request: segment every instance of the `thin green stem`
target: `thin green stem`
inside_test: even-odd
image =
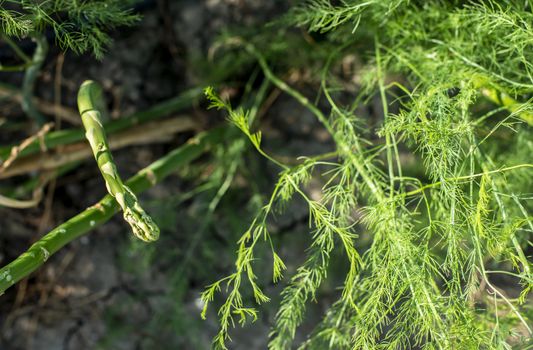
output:
[[[22,99],[21,106],[24,112],[40,125],[44,125],[45,120],[41,113],[36,108],[34,102],[34,93],[35,83],[45,59],[48,51],[48,43],[45,36],[41,34],[34,34],[33,38],[36,43],[36,47],[33,56],[31,65],[26,70],[23,81],[22,92]]]
[[[309,109],[319,120],[324,126],[330,134],[335,133],[324,114],[304,96],[289,86],[284,81],[279,78],[272,72],[267,63],[265,59],[257,50],[253,45],[249,44],[245,44],[246,50],[252,54],[256,58],[260,65],[267,79],[269,79],[274,85],[294,98],[301,104],[305,107]]]
[[[393,148],[395,153],[399,176],[402,177],[401,165],[398,152],[396,139],[393,133],[387,133],[385,134],[386,144],[386,148],[389,178],[389,198],[394,197],[394,186],[395,178],[392,152],[391,148]],[[376,34],[375,45],[375,53],[377,68],[377,77],[383,112],[383,117],[386,122],[389,113],[388,110],[388,104],[384,84],[384,80],[381,62],[381,56],[379,40]]]
[[[26,70],[27,68],[31,66],[31,64],[25,64],[10,66],[5,66],[0,64],[0,71],[3,72],[17,72]]]
[[[4,34],[0,34],[2,40],[6,42],[11,48],[19,58],[20,58],[27,64],[31,64],[32,62],[31,58],[27,56],[13,40],[8,36]]]
[[[524,168],[533,168],[533,164],[520,164],[514,166],[506,167],[494,170],[468,175],[463,176],[446,178],[444,181],[447,182],[456,182],[465,180],[469,180],[487,175],[495,174],[514,170]],[[398,196],[402,197],[406,197],[414,195],[424,191],[431,188],[439,186],[444,182],[442,181],[438,181],[433,183],[425,185],[415,190],[404,193]]]

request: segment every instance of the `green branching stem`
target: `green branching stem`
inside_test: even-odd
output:
[[[221,328],[214,340],[215,347],[226,349],[225,341],[229,338],[228,334],[229,326],[233,320],[233,314],[240,315],[243,324],[249,315],[255,320],[255,309],[244,307],[240,287],[244,276],[248,276],[247,280],[252,287],[256,302],[260,304],[268,300],[255,281],[256,277],[252,270],[253,250],[261,238],[269,242],[273,257],[273,281],[277,282],[281,277],[281,271],[285,269],[283,262],[275,252],[267,227],[267,219],[275,203],[287,201],[297,192],[308,204],[310,216],[310,223],[315,229],[312,246],[314,251],[293,279],[284,294],[282,305],[276,317],[276,326],[271,334],[273,338],[268,347],[275,349],[282,347],[294,336],[297,326],[302,322],[306,300],[313,296],[324,278],[329,259],[329,252],[334,248],[334,238],[336,235],[344,247],[350,266],[342,296],[349,301],[357,270],[361,264],[361,259],[355,248],[354,241],[355,236],[325,204],[310,199],[300,188],[308,179],[313,168],[322,157],[306,158],[304,162],[292,168],[278,161],[266,153],[261,147],[261,132],[250,132],[251,114],[240,109],[234,110],[230,105],[215,94],[210,87],[205,91],[212,108],[225,109],[229,114],[229,120],[245,134],[260,154],[283,169],[268,203],[262,209],[239,241],[235,272],[209,286],[202,295],[205,305],[201,316],[206,317],[207,308],[216,292],[220,290],[222,283],[227,283],[228,297],[219,311]],[[310,103],[306,102],[309,108],[315,108],[317,113],[322,117],[321,121],[333,131],[324,115]],[[274,85],[285,84],[269,71],[267,77]],[[306,99],[293,90],[291,95],[305,103]],[[294,307],[298,306],[299,310],[295,312]],[[263,68],[268,67],[265,62]]]
[[[123,211],[124,218],[131,227],[135,236],[140,239],[147,242],[156,241],[159,237],[159,228],[148,214],[143,209],[134,193],[123,182],[119,174],[108,144],[106,135],[102,123],[102,117],[105,113],[105,103],[102,94],[102,89],[98,84],[92,81],[87,81],[82,84],[78,93],[78,106],[82,121],[86,131],[86,137],[89,142],[95,158],[106,185],[108,192],[116,199]]]
[[[245,44],[246,50],[256,57],[266,77],[277,87],[294,98],[303,106],[313,113],[334,139],[339,147],[345,146],[345,143],[338,139],[337,134],[334,130],[329,121],[322,111],[310,102],[308,98],[304,96],[299,92],[291,87],[281,79],[274,74],[268,65],[265,59],[253,45],[249,44]],[[351,149],[345,147],[339,150],[342,156],[347,157],[351,160],[359,172],[365,183],[371,191],[378,201],[382,201],[385,197],[383,192],[372,179],[364,163],[359,159],[360,155],[355,155]],[[358,145],[357,150],[361,150],[360,146]]]
[[[47,261],[49,257],[70,242],[100,226],[106,222],[121,209],[112,195],[107,195],[97,203],[55,228],[35,243],[25,252],[10,263],[0,269],[0,293],[4,293],[7,289],[36,270]],[[183,166],[196,159],[209,148],[224,139],[226,131],[220,127],[198,135],[192,139],[186,144],[176,149],[140,171],[124,183],[133,193],[138,194],[159,183],[178,168]]]

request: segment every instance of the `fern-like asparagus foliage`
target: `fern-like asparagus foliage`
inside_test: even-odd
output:
[[[335,161],[327,160],[332,154],[306,159],[296,166],[283,165],[262,148],[260,132],[251,132],[247,112],[234,109],[208,89],[207,95],[215,107],[226,110],[232,123],[245,133],[258,152],[280,166],[280,175],[270,198],[239,241],[234,273],[208,286],[202,297],[205,303],[203,317],[218,291],[227,295],[218,312],[222,326],[213,344],[225,349],[235,317],[243,324],[258,317],[254,306],[247,305],[244,292],[248,285],[258,305],[268,301],[254,270],[255,258],[264,241],[272,253],[273,282],[278,282],[285,266],[270,236],[268,220],[274,207],[300,196],[309,206],[310,234],[306,260],[289,279],[270,336],[269,349],[290,349],[309,302],[320,295],[320,287],[325,279],[330,256],[335,249],[343,251],[348,272],[338,297],[300,349],[522,349],[532,340],[531,291],[533,284],[531,256],[533,221],[531,214],[533,95],[533,12],[532,1],[474,1],[344,0],[340,1],[312,0],[299,4],[278,25],[287,23],[322,33],[323,41],[337,42],[339,48],[324,64],[319,96],[330,105],[326,112],[279,78],[256,49],[243,43],[243,47],[258,60],[266,78],[311,111],[323,125],[335,144]],[[360,96],[353,96],[351,105],[339,103],[343,86],[330,86],[339,79],[332,73],[344,56],[362,52],[367,59],[358,76]],[[377,127],[355,113],[356,108],[375,95],[381,100],[384,117]],[[305,190],[307,181],[316,175],[324,181],[321,200],[310,199]],[[415,157],[423,173],[406,166],[406,159]],[[498,283],[504,276],[515,296]]]
[[[91,0],[87,1],[69,0],[50,0],[46,1],[28,0],[0,0],[0,24],[2,32],[9,36],[20,39],[38,33],[43,33],[48,27],[54,32],[56,41],[62,49],[70,49],[77,53],[92,52],[96,58],[101,58],[111,40],[107,32],[115,27],[132,24],[140,18],[129,9],[134,1],[112,0]]]

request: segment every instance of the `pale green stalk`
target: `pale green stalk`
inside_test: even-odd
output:
[[[90,144],[98,166],[106,184],[106,187],[110,195],[114,197],[122,209],[124,218],[131,227],[134,235],[141,240],[147,242],[156,241],[159,237],[159,228],[149,215],[144,211],[135,195],[123,182],[119,174],[111,153],[101,119],[105,110],[105,104],[102,95],[102,90],[96,82],[91,81],[87,81],[82,84],[78,93],[78,106],[82,121],[86,131],[85,135]]]
[[[517,117],[523,120],[531,126],[533,126],[533,112],[523,108],[530,102],[523,104],[519,102],[506,93],[499,91],[495,88],[489,87],[482,87],[481,90],[482,94],[488,99],[494,103],[508,109],[511,113],[516,114]]]

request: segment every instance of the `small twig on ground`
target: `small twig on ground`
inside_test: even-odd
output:
[[[49,115],[53,115],[57,118],[64,120],[74,125],[81,125],[77,112],[73,109],[59,105],[41,99],[33,96],[33,103],[36,109],[45,114]],[[0,97],[7,97],[20,104],[23,100],[22,93],[18,90],[5,85],[0,85]]]
[[[61,96],[62,76],[62,72],[65,54],[61,52],[57,57],[55,68],[54,85],[54,103],[55,125],[55,130],[61,130],[61,119],[56,112],[61,106]],[[39,225],[38,232],[40,233],[44,231],[49,224],[52,218],[52,208],[56,186],[56,177],[52,177],[50,181],[44,202],[44,210]],[[58,152],[62,151],[62,147],[58,147]]]
[[[23,150],[31,144],[36,140],[39,139],[41,144],[41,149],[45,148],[44,144],[42,141],[45,134],[49,132],[52,127],[53,127],[54,123],[48,123],[43,125],[39,131],[35,134],[31,136],[26,139],[18,146],[12,147],[10,155],[0,166],[0,174],[6,171],[18,157],[21,151]]]
[[[54,181],[58,173],[54,171],[50,171],[42,175],[33,190],[33,194],[32,199],[28,200],[20,200],[0,195],[0,206],[4,206],[17,209],[25,209],[34,207],[38,205],[42,199],[43,195],[43,190],[50,181]]]
[[[42,197],[42,188],[38,188],[34,193],[33,199],[27,200],[19,200],[0,195],[0,206],[3,206],[18,209],[24,209],[34,207],[41,201]]]
[[[281,94],[281,90],[276,88],[274,88],[268,96],[265,102],[261,107],[258,113],[257,118],[260,119],[264,116],[277,99]]]
[[[61,108],[61,96],[62,76],[62,72],[64,61],[64,57],[65,57],[64,53],[60,53],[57,57],[56,65],[55,69],[54,86],[54,104],[55,126],[56,130],[59,130],[61,127],[61,118],[58,113]]]
[[[128,146],[153,143],[167,142],[171,139],[172,135],[176,133],[194,130],[198,130],[198,126],[193,119],[187,116],[181,116],[167,120],[140,125],[118,133],[111,135],[109,142],[112,150],[123,148]],[[63,146],[60,152],[50,152],[43,154],[32,155],[18,159],[6,170],[0,173],[0,179],[3,179],[27,173],[32,171],[45,170],[52,170],[64,165],[91,157],[92,153],[90,148],[86,142],[79,142]]]

